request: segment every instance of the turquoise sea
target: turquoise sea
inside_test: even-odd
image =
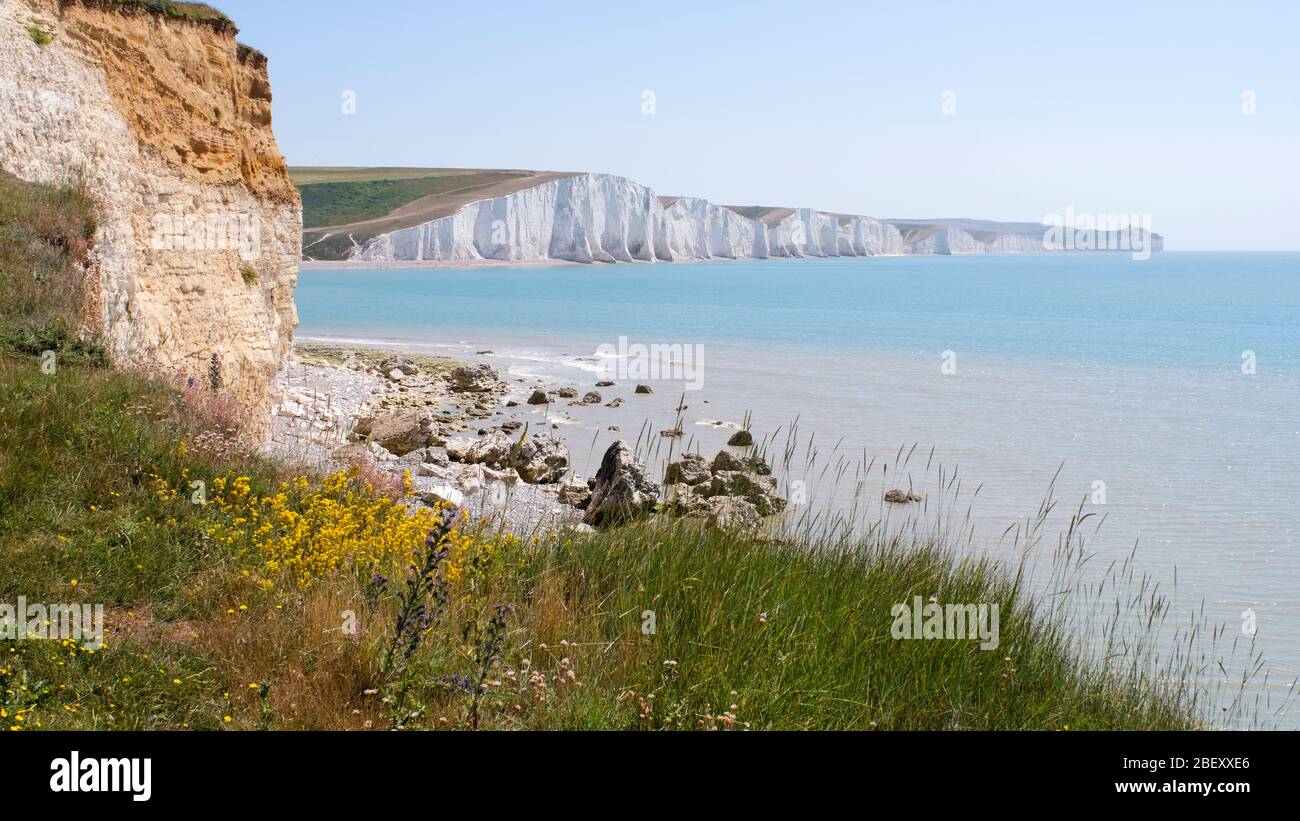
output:
[[[1247,610],[1254,614],[1255,642],[1270,676],[1250,693],[1276,705],[1300,668],[1300,253],[1164,253],[1140,262],[1123,253],[1016,256],[902,257],[639,265],[303,271],[298,285],[299,338],[350,340],[415,348],[493,363],[522,391],[542,382],[568,382],[587,389],[619,363],[597,349],[627,343],[689,346],[700,354],[697,391],[680,379],[653,380],[653,396],[632,396],[630,383],[603,390],[605,400],[625,395],[623,408],[550,408],[584,476],[610,441],[674,425],[680,411],[685,436],[671,446],[715,451],[747,413],[755,435],[784,447],[797,416],[798,460],[815,450],[820,463],[802,471],[811,505],[878,511],[880,487],[910,486],[938,499],[941,462],[944,482],[960,474],[974,540],[996,554],[1008,526],[1034,515],[1053,481],[1062,507],[1050,524],[1063,527],[1080,502],[1105,522],[1088,544],[1099,566],[1130,555],[1173,600],[1174,611],[1204,611],[1242,644]],[[831,479],[846,464],[874,461],[895,471],[870,489]],[[1294,703],[1283,712],[1283,725],[1300,726]]]

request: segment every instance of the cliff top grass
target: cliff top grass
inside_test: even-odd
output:
[[[470,202],[506,195],[572,174],[502,169],[290,167],[290,176],[302,195],[304,230],[304,259],[341,259],[353,246],[353,241],[360,242],[379,234],[428,222],[452,214]]]
[[[534,186],[565,175],[552,173],[501,169],[321,168],[290,168],[290,175],[303,197],[304,227],[354,233],[365,231],[371,233],[394,230],[449,215],[471,201],[503,195]]]
[[[197,2],[183,2],[179,0],[62,0],[64,4],[75,3],[94,8],[103,8],[127,13],[142,12],[151,13],[165,18],[190,21],[205,25],[220,33],[235,35],[238,31],[233,21],[223,13],[209,5]]]

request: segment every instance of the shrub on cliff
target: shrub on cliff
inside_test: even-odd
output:
[[[206,3],[194,2],[185,2],[181,0],[65,0],[91,7],[106,8],[128,13],[137,11],[151,13],[168,18],[192,21],[206,25],[221,33],[235,34],[238,30],[232,20],[224,14]]]
[[[92,297],[85,265],[96,227],[92,203],[82,187],[52,187],[28,184],[0,171],[0,347],[34,356],[53,350],[61,363],[106,364],[106,353],[87,328]]]

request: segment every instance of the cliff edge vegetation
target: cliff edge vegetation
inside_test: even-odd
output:
[[[115,366],[203,377],[214,357],[221,361],[220,377],[255,425],[268,425],[273,377],[289,352],[297,320],[293,300],[301,242],[300,202],[272,133],[271,92],[265,56],[235,40],[237,29],[227,17],[207,5],[166,0],[5,0],[0,11],[0,170],[26,182],[61,188],[72,183],[93,206],[94,230],[86,243],[84,262],[90,287],[83,322],[97,336]]]

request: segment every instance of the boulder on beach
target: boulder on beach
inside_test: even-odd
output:
[[[525,437],[513,450],[510,462],[524,481],[531,484],[548,484],[558,482],[568,470],[570,462],[570,454],[568,449],[559,438],[551,434],[542,433]]]
[[[464,503],[464,494],[459,490],[448,485],[439,485],[421,496],[421,501],[432,507],[449,505],[454,508],[460,508]]]
[[[466,461],[466,456],[471,448],[475,444],[476,440],[463,437],[458,437],[446,440],[443,447],[451,461],[460,462]]]
[[[394,455],[402,456],[428,445],[434,421],[427,413],[417,410],[398,410],[359,422],[355,431],[359,433],[364,427],[365,433],[361,434]]]
[[[755,529],[761,525],[762,518],[756,506],[746,499],[728,496],[718,496],[709,499],[704,514],[708,524],[722,529],[739,530]]]
[[[602,380],[595,383],[595,387],[613,387],[616,383],[612,381],[608,380]]]
[[[451,474],[451,470],[445,466],[440,466],[433,463],[426,462],[422,462],[418,465],[417,472],[418,476],[442,479],[450,478]]]
[[[385,358],[380,364],[379,369],[383,373],[391,375],[392,371],[396,370],[405,376],[413,376],[419,374],[419,368],[413,361],[408,358],[399,356]]]
[[[584,405],[590,405],[599,404],[604,400],[598,391],[590,391],[583,395],[581,402]]]
[[[729,451],[721,450],[713,459],[711,468],[712,472],[731,471],[743,471],[746,467],[744,460]]]
[[[499,431],[492,431],[474,441],[462,454],[462,461],[471,464],[485,465],[492,468],[501,469],[511,466],[511,452],[514,445],[512,438]]]
[[[664,481],[670,484],[696,485],[708,481],[711,477],[710,466],[703,456],[697,453],[686,453],[679,460],[668,464],[665,472]]]
[[[540,390],[535,390],[529,397],[526,404],[533,405],[549,404],[550,401],[546,393]]]
[[[469,393],[481,393],[491,391],[500,381],[498,372],[490,366],[485,364],[477,365],[463,365],[455,368],[447,375],[447,381],[454,390]]]
[[[621,439],[612,443],[603,456],[601,465],[597,473],[583,521],[588,524],[595,526],[619,523],[653,511],[658,501],[660,488],[658,484],[650,479],[644,465],[638,460],[633,452]]]
[[[572,399],[577,397],[577,392],[576,388],[569,386],[559,388],[555,391],[556,395],[562,398]]]
[[[722,450],[714,458],[711,466],[712,472],[733,471],[746,471],[765,476],[771,476],[771,469],[767,462],[757,455],[744,457],[735,454],[729,451]]]
[[[666,509],[670,513],[680,516],[706,515],[711,500],[704,493],[708,487],[701,485],[694,485],[678,482],[668,486]]]
[[[588,505],[592,492],[587,482],[575,479],[558,485],[557,496],[558,500],[579,509],[584,509]]]
[[[766,476],[750,471],[721,471],[713,475],[707,494],[709,497],[720,496],[740,497],[750,502],[762,516],[772,515],[785,509],[788,500],[779,492],[776,480],[770,476]]]
[[[637,394],[652,394],[653,390],[651,386],[643,384],[638,384],[635,388],[634,392]]]

